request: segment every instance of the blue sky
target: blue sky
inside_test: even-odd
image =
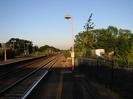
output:
[[[70,21],[68,21],[64,19],[64,15],[72,15],[74,18],[74,30],[75,36],[78,32],[83,31],[83,27],[87,20],[91,12],[92,14],[93,12],[93,20],[95,24],[95,28],[105,28],[110,25],[117,26],[115,27],[129,29],[133,31],[133,0],[0,0],[0,42],[4,42],[8,41],[12,37],[16,38],[27,39],[33,41],[33,44],[36,45],[41,46],[47,44],[63,49],[68,48],[71,46],[71,38]]]

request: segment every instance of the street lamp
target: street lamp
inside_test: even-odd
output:
[[[74,69],[74,56],[75,58],[74,51],[74,38],[73,25],[73,17],[68,15],[64,16],[65,19],[70,20],[71,18],[71,24],[72,36],[72,50],[71,54],[72,62],[72,69]]]

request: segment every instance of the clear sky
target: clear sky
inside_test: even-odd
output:
[[[105,28],[110,25],[117,26],[115,27],[121,28],[125,28],[129,29],[133,31],[133,0],[0,0],[0,42],[4,42],[8,41],[11,37],[25,39],[33,41],[33,44],[36,45],[41,46],[47,44],[60,48],[64,49],[65,48],[69,48],[71,45],[71,38],[70,21],[64,19],[64,15],[72,15],[74,18],[74,33],[76,34],[81,31],[83,31],[83,27],[87,20],[91,12],[92,14],[93,12],[93,20],[95,24],[95,28]]]

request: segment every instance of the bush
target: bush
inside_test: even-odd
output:
[[[71,56],[71,55],[69,50],[65,50],[64,52],[63,50],[63,53],[65,57],[66,58]]]

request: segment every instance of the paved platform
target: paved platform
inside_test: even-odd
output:
[[[0,61],[0,66],[13,63],[26,60],[31,59],[36,57],[22,57],[24,58],[19,58],[9,59],[8,58],[6,62],[4,61]]]
[[[72,69],[67,67],[64,67],[61,60],[62,60],[63,60],[63,56],[62,59],[59,59],[59,62],[54,66],[52,70],[43,80],[38,86],[32,94],[27,98],[30,99],[121,99],[118,95],[101,85],[96,82],[94,82],[86,78],[85,75],[84,75],[77,71],[76,70],[72,71]]]

